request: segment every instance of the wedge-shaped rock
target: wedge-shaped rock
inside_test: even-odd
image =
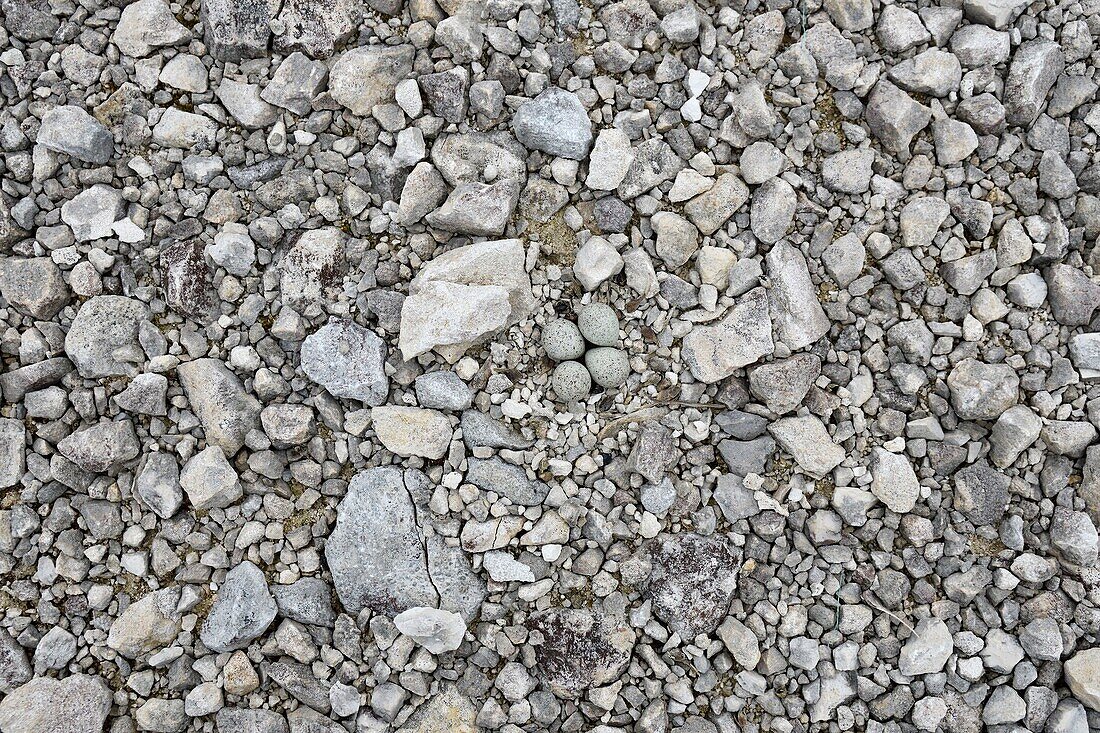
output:
[[[784,344],[793,351],[812,345],[829,332],[829,321],[822,308],[811,280],[805,259],[799,251],[784,242],[775,245],[766,257],[767,272],[771,279],[770,298],[770,312],[777,331]]]
[[[696,326],[684,337],[682,356],[696,378],[707,383],[716,382],[729,376],[739,369],[755,362],[774,351],[767,292],[764,288],[756,288],[747,293],[720,322],[711,326]]]
[[[240,450],[249,431],[259,426],[260,405],[256,399],[246,392],[238,377],[219,359],[203,358],[184,363],[177,368],[177,374],[192,408],[202,423],[208,443],[219,446],[227,456],[233,456]]]
[[[1065,56],[1059,44],[1053,41],[1033,40],[1019,46],[1013,56],[1007,77],[1003,96],[1007,122],[1011,125],[1028,126],[1035,121],[1046,102],[1047,96],[1065,67]]]
[[[151,593],[132,603],[115,620],[111,625],[107,640],[107,645],[129,659],[133,659],[174,642],[182,627],[182,619],[177,610],[181,593],[180,587],[176,586]]]
[[[50,150],[67,154],[76,159],[88,163],[103,164],[109,161],[114,152],[114,140],[109,130],[82,108],[72,105],[54,107],[44,115],[35,142]]]
[[[250,561],[246,560],[228,572],[202,625],[199,637],[205,646],[215,652],[227,652],[242,648],[264,633],[275,617],[277,608],[263,572]]]

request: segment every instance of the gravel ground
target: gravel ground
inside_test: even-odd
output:
[[[1082,732],[1100,729],[1100,387],[1100,98],[1100,1],[689,0],[0,0],[0,733],[505,733]]]

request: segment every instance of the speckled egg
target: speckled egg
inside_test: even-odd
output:
[[[546,324],[542,331],[542,343],[548,358],[559,362],[578,359],[584,354],[585,346],[581,333],[577,326],[572,322],[560,319],[556,319]]]
[[[584,306],[580,311],[578,317],[578,324],[581,335],[589,342],[597,346],[614,346],[618,344],[619,336],[619,322],[614,310],[610,306],[600,303],[595,303]]]
[[[552,377],[552,386],[560,401],[567,402],[582,399],[591,391],[592,379],[586,367],[577,361],[564,361],[555,368]]]
[[[585,364],[594,382],[604,388],[612,388],[617,387],[624,383],[630,374],[630,369],[628,357],[625,351],[616,348],[598,347],[585,352]]]

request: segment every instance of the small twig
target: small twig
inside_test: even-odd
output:
[[[883,607],[876,602],[871,600],[866,591],[861,595],[861,599],[868,603],[873,608],[889,616],[908,629],[911,634],[915,633],[915,629],[908,623],[893,613]]]

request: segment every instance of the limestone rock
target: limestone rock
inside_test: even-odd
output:
[[[208,443],[219,446],[227,456],[234,456],[243,445],[249,431],[259,426],[260,405],[256,399],[246,392],[238,377],[219,359],[203,358],[181,364],[177,369],[177,374],[190,404],[202,424]]]
[[[262,571],[246,559],[228,572],[201,627],[200,638],[205,646],[214,652],[227,652],[243,648],[264,633],[276,616],[276,605]]]
[[[59,680],[49,677],[36,677],[8,693],[0,702],[0,729],[6,733],[88,733],[102,730],[112,705],[111,691],[100,677],[83,674],[74,674]]]
[[[373,332],[347,320],[333,320],[305,338],[301,351],[301,368],[310,379],[323,387],[336,397],[358,400],[372,407],[383,404],[389,392],[389,380],[385,372],[387,353],[385,342]]]

